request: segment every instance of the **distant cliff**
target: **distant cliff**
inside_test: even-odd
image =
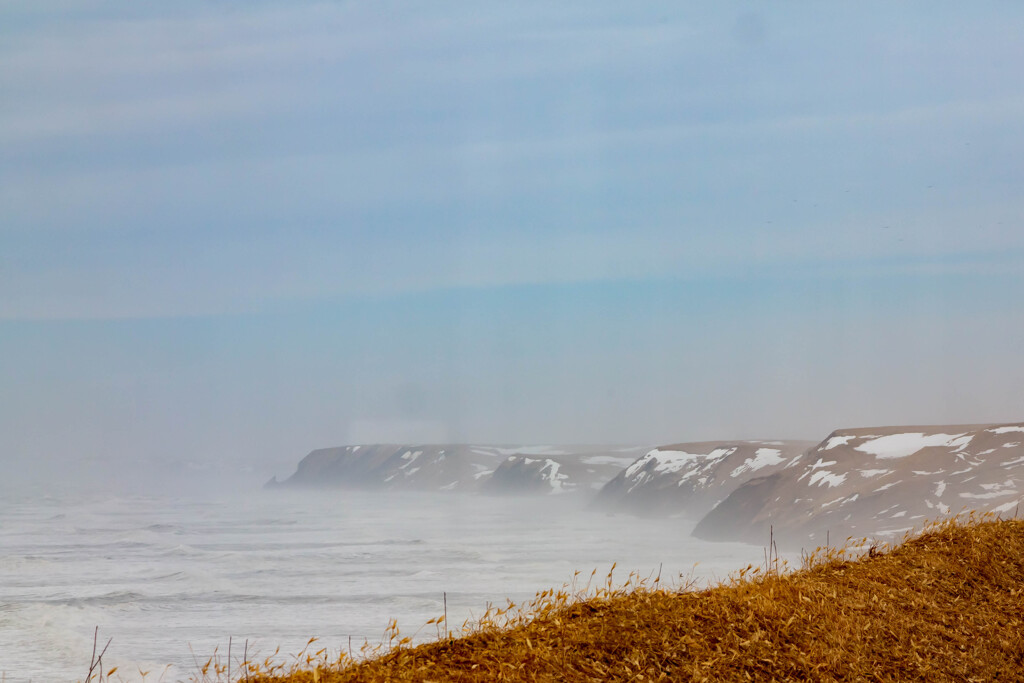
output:
[[[1024,423],[996,425],[914,426],[838,430],[802,456],[791,461],[767,477],[754,478],[738,488],[700,521],[693,534],[703,539],[765,542],[772,526],[780,545],[816,547],[828,539],[834,544],[850,536],[899,540],[903,534],[929,520],[935,520],[967,510],[987,511],[1013,516],[1021,502],[1024,485]]]
[[[797,458],[815,443],[800,441],[714,441],[661,446],[650,451],[619,473],[602,488],[595,501],[596,506],[644,515],[682,514],[698,518],[707,512],[739,486],[753,478],[773,472]]]
[[[295,486],[426,491],[476,491],[501,494],[553,494],[589,491],[599,488],[649,447],[559,446],[503,446],[460,444],[436,445],[410,445],[376,444],[317,449],[302,459],[294,475],[276,486],[291,487]]]
[[[357,445],[315,450],[301,460],[295,473],[284,482],[271,481],[267,486],[348,488],[376,490],[452,491],[526,495],[589,494],[595,508],[641,515],[681,515],[700,520],[693,533],[703,539],[766,543],[771,528],[779,545],[812,548],[827,541],[841,542],[848,536],[895,539],[926,521],[939,519],[967,509],[1013,515],[1024,493],[1024,423],[1011,424],[910,427],[885,427],[837,430],[820,443],[797,441],[715,441],[651,447],[484,445]]]

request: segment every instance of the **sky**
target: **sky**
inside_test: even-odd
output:
[[[1024,419],[1024,69],[1024,6],[1012,2],[807,4],[562,2],[472,3],[11,0],[0,6],[0,451],[10,483],[88,476],[108,482],[139,472],[154,480],[285,476],[314,447],[372,442],[600,443],[649,444],[728,438],[823,438],[835,428],[876,425],[999,422]]]

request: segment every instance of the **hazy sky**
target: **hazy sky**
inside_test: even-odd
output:
[[[658,442],[735,437],[824,437],[832,428],[881,424],[1006,421],[1024,419],[1024,6],[1018,3],[735,3],[173,2],[12,0],[0,5],[0,459],[39,473],[77,460],[195,468],[253,463],[256,476],[287,472],[310,448],[365,441]]]

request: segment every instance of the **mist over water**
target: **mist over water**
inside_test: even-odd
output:
[[[570,582],[578,569],[582,586],[595,568],[600,582],[616,561],[615,582],[623,582],[631,571],[677,583],[681,576],[706,581],[762,559],[762,548],[748,545],[702,542],[689,537],[691,523],[680,519],[642,520],[585,509],[579,497],[524,498],[404,493],[258,491],[245,496],[72,496],[0,501],[0,663],[8,681],[81,679],[88,666],[94,627],[99,626],[101,639],[113,638],[105,663],[128,673],[174,665],[172,681],[195,671],[192,651],[202,661],[217,649],[224,655],[231,636],[234,656],[248,639],[250,652],[296,654],[312,635],[333,652],[381,639],[389,619],[397,617],[404,636],[416,633],[417,640],[436,638],[435,627],[419,628],[442,613],[445,591],[452,628],[507,598],[519,602],[542,590]]]

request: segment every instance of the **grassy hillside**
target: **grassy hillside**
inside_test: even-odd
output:
[[[249,673],[248,680],[263,683],[291,683],[356,681],[640,680],[1024,680],[1024,521],[973,521],[964,525],[946,524],[887,552],[872,551],[853,561],[837,551],[821,553],[800,570],[789,573],[752,569],[725,585],[698,592],[684,592],[648,585],[626,590],[605,590],[579,603],[567,591],[543,594],[532,606],[503,615],[491,613],[476,633],[415,647],[403,646],[364,663],[339,663],[274,675]]]

